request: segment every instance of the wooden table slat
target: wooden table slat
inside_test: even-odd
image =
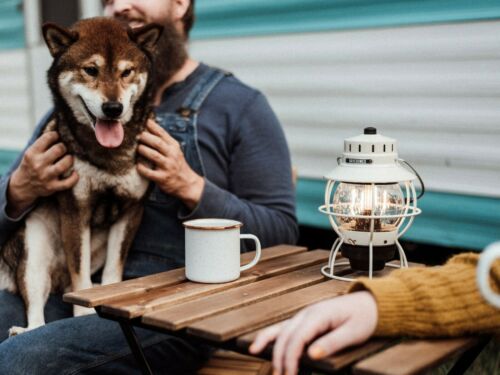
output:
[[[267,372],[260,372],[260,370],[252,369],[239,370],[232,368],[220,368],[216,367],[214,368],[208,367],[210,368],[204,368],[200,370],[195,374],[200,375],[258,375],[263,374],[267,375],[269,372],[268,367],[266,367]],[[260,365],[264,367],[264,364]]]
[[[210,360],[206,365],[212,367],[217,367],[229,369],[230,368],[243,370],[245,369],[252,370],[256,370],[260,369],[262,362],[257,362],[250,359],[240,360],[226,359],[216,359]]]
[[[104,313],[111,314],[116,316],[130,319],[180,303],[223,291],[242,285],[248,284],[254,281],[263,279],[289,272],[316,264],[323,263],[328,260],[329,252],[324,250],[316,250],[305,253],[300,253],[296,254],[260,262],[253,268],[242,273],[240,278],[232,282],[220,284],[207,284],[191,282],[187,281],[177,285],[159,288],[145,292],[139,296],[135,296],[114,302],[110,304],[104,304],[101,308]]]
[[[360,360],[381,350],[398,341],[394,339],[373,339],[367,343],[346,349],[322,360],[311,360],[305,354],[300,361],[306,365],[310,364],[316,369],[322,370],[327,373],[338,371]],[[237,346],[242,353],[246,353],[259,331],[255,331],[237,338]],[[264,351],[264,353],[267,358],[271,358],[272,355],[273,345],[269,345]]]
[[[285,319],[291,316],[299,310],[308,305],[322,300],[336,296],[345,292],[352,283],[349,282],[334,280],[330,280],[270,299],[214,316],[194,323],[188,326],[187,332],[193,335],[211,340],[217,342],[225,341]]]
[[[257,266],[243,273],[239,279],[231,283],[219,284],[194,283],[186,280],[183,268],[124,282],[66,294],[64,300],[89,307],[100,306],[106,316],[131,319],[142,316],[142,323],[151,327],[173,330],[187,328],[187,333],[217,343],[235,339],[238,350],[245,353],[259,329],[288,318],[307,305],[345,293],[352,283],[336,280],[330,280],[321,276],[320,269],[328,259],[329,251],[317,250],[309,252],[303,247],[282,245],[263,250],[263,257]],[[304,356],[301,361],[304,365],[328,373],[332,373],[357,363],[353,366],[354,374],[363,375],[407,375],[420,374],[477,345],[481,338],[461,338],[444,340],[412,340],[401,342],[396,339],[374,339],[362,345],[345,350],[321,361],[312,361]],[[226,374],[236,375],[265,374],[271,370],[269,362],[248,361],[242,366],[237,359],[216,359],[201,374]],[[336,269],[336,275],[362,275],[346,267]],[[386,267],[383,271],[377,272],[374,276],[384,276],[395,269]],[[242,254],[242,263],[250,261],[254,252]],[[273,348],[269,345],[264,356],[269,356]],[[409,266],[421,266],[416,263]]]
[[[114,284],[99,286],[92,288],[64,294],[64,301],[71,303],[88,307],[94,307],[120,299],[140,295],[153,289],[179,284],[186,281],[184,268],[181,268],[173,270],[129,280]],[[263,248],[261,261],[269,260],[299,253],[303,253],[307,251],[306,247],[287,245],[280,245],[264,249]],[[256,252],[249,252],[241,255],[241,264],[251,261]]]
[[[316,265],[282,275],[263,280],[239,287],[220,293],[200,298],[142,316],[142,322],[156,327],[160,327],[172,330],[179,330],[196,321],[205,318],[236,308],[241,307],[302,288],[325,281],[325,277],[321,274],[320,269],[325,264],[321,263]],[[345,270],[349,267],[345,265]]]
[[[420,374],[441,364],[478,343],[479,338],[460,338],[456,339],[424,340],[408,340],[387,349],[364,360],[357,363],[354,367],[354,374],[359,375],[407,375]]]
[[[217,350],[209,361],[205,364],[203,368],[196,373],[198,375],[220,375],[224,374],[233,375],[242,373],[250,375],[270,375],[271,373],[272,367],[270,362],[259,358],[228,351]]]
[[[198,335],[207,339],[220,342],[243,334],[273,323],[287,318],[302,308],[308,305],[323,299],[334,297],[345,292],[351,283],[347,281],[333,280],[328,281],[328,282],[275,297],[268,301],[263,301],[209,318],[188,325],[188,332],[194,335]],[[380,276],[386,275],[395,270],[394,268],[387,267],[378,273]],[[399,265],[399,261],[394,261],[393,264]],[[298,307],[293,304],[296,299]],[[307,295],[310,291],[314,291],[311,295]],[[319,291],[323,290],[324,287],[323,296]],[[253,317],[260,317],[260,321]],[[328,284],[327,288],[322,284]],[[409,266],[414,266],[418,264],[412,264]]]

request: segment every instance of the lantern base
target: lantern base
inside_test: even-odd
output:
[[[326,277],[338,280],[347,281],[355,281],[359,274],[359,273],[363,274],[365,272],[356,272],[352,277],[346,276],[339,276],[334,274],[336,266],[346,266],[351,264],[347,261],[337,261],[337,256],[340,249],[344,243],[344,239],[340,237],[335,240],[335,241],[331,248],[329,260],[328,265],[322,267],[321,272]],[[399,257],[399,264],[391,262],[384,265],[387,267],[398,268],[408,268],[408,262],[406,256],[402,247],[396,239],[396,248],[398,249]],[[373,276],[373,267],[368,270],[368,274],[367,276],[371,279]],[[372,247],[370,244],[369,249]],[[345,269],[344,267],[341,268]]]
[[[349,260],[350,265],[353,270],[360,271],[370,271],[369,252],[369,246],[356,246],[343,243],[341,247],[342,255]],[[391,245],[387,246],[373,246],[373,254],[372,271],[378,271],[383,270],[387,262],[393,259],[397,249],[397,245]]]

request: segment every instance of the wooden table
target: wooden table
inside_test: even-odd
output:
[[[203,284],[186,281],[183,268],[127,281],[66,294],[63,299],[68,302],[94,308],[101,317],[119,322],[143,374],[152,374],[134,330],[134,326],[143,327],[158,331],[207,342],[217,347],[248,354],[248,348],[259,329],[290,317],[307,305],[345,293],[351,283],[324,278],[319,269],[328,262],[329,251],[323,250],[308,251],[303,247],[283,245],[262,250],[262,258],[258,265],[242,274],[238,281],[222,284]],[[487,343],[487,338],[462,338],[450,340],[422,340],[374,339],[360,346],[349,349],[321,361],[301,360],[301,369],[332,373],[350,367],[355,374],[420,374],[443,363],[456,356],[462,355],[450,373],[461,373],[465,371]],[[335,274],[350,275],[354,272],[346,266]],[[241,256],[243,264],[253,258],[254,253],[246,253]],[[271,348],[267,348],[262,357],[270,358]],[[381,274],[389,273],[391,268],[386,268]]]

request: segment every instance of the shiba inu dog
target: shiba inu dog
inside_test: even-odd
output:
[[[137,135],[142,132],[152,111],[153,81],[153,64],[155,49],[163,28],[158,25],[147,25],[138,29],[127,28],[118,21],[104,17],[80,21],[68,30],[52,24],[43,25],[43,35],[54,60],[47,75],[54,102],[54,111],[43,131],[56,130],[69,153],[74,156],[74,167],[80,178],[73,188],[39,201],[36,207],[26,218],[22,226],[7,242],[0,251],[2,255],[0,262],[0,288],[21,294],[26,306],[28,324],[26,328],[12,327],[8,334],[15,335],[45,324],[44,307],[50,291],[78,290],[92,287],[91,275],[103,266],[102,283],[107,284],[121,281],[126,256],[140,222],[143,210],[142,203],[150,183],[136,172]],[[82,315],[93,310],[75,307],[74,315]]]

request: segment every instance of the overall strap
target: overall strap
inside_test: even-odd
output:
[[[189,94],[184,101],[181,108],[179,109],[179,113],[184,117],[189,117],[193,114],[197,113],[200,107],[216,85],[225,77],[231,75],[231,73],[223,71],[219,69],[210,67],[199,80],[198,84],[195,87]]]

